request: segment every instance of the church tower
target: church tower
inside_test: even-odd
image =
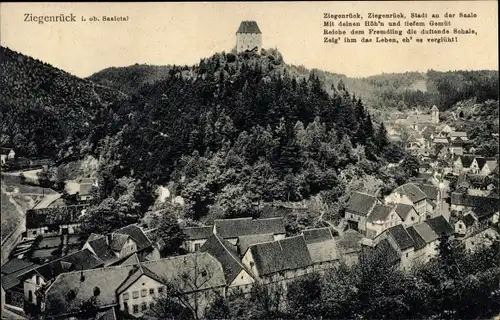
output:
[[[259,54],[262,47],[262,34],[256,22],[254,21],[242,21],[236,34],[236,47],[237,53],[248,51],[252,51],[256,48],[256,53]]]
[[[439,109],[438,109],[435,104],[431,109],[432,123],[437,124],[439,123]]]

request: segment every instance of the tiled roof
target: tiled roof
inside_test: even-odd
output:
[[[469,227],[475,224],[476,220],[474,218],[471,214],[466,214],[468,215],[465,215],[463,219],[462,219],[464,223],[467,226],[465,227]]]
[[[121,251],[125,243],[126,243],[130,236],[129,235],[116,233],[117,234],[112,234],[112,240],[110,244],[110,246],[111,250],[116,251]]]
[[[452,137],[467,137],[467,133],[465,132],[451,131],[450,133],[449,131],[449,136]]]
[[[59,306],[60,310],[65,310],[69,313],[80,309],[81,303],[94,295],[94,288],[98,286],[100,293],[97,300],[100,306],[109,306],[117,304],[116,293],[117,288],[136,270],[137,266],[130,265],[126,266],[110,267],[88,270],[71,272],[60,274],[53,283],[47,290],[46,295],[49,306],[51,301],[55,300],[60,303],[64,303],[64,309]],[[66,298],[71,289],[77,295],[74,299],[69,301]]]
[[[143,230],[139,226],[132,224],[127,226],[126,226],[119,229],[114,232],[114,233],[118,233],[128,235],[136,242],[137,246],[137,251],[139,251],[143,249],[152,245],[151,241],[148,238],[145,234]]]
[[[383,239],[376,245],[374,254],[375,253],[380,253],[384,255],[388,260],[391,264],[395,264],[400,260],[400,256],[397,250],[391,246],[390,242],[386,239]]]
[[[404,251],[405,250],[414,246],[414,243],[412,238],[411,237],[402,225],[397,225],[388,229],[389,234],[392,236],[400,250]]]
[[[254,235],[250,235],[242,236],[238,237],[237,244],[238,249],[240,254],[242,255],[245,253],[249,246],[260,243],[269,242],[273,241],[274,239],[274,235],[272,234],[258,234]]]
[[[231,284],[241,271],[245,269],[239,258],[237,253],[232,249],[234,247],[230,243],[215,234],[213,234],[203,245],[200,249],[200,252],[207,252],[219,261],[222,266],[224,273],[227,284]]]
[[[303,230],[303,234],[311,259],[315,263],[319,263],[337,260],[339,259],[339,255],[335,241],[333,237],[329,228],[320,228],[316,229]]]
[[[10,260],[3,265],[1,267],[1,273],[2,275],[6,274],[10,274],[18,271],[25,268],[35,265],[34,263],[28,261],[15,258]]]
[[[443,137],[435,137],[433,141],[433,143],[447,143],[449,142],[447,138]]]
[[[360,242],[363,237],[360,233],[354,230],[350,229],[346,231],[341,235],[335,238],[337,244],[342,253],[345,254],[362,251],[361,250],[361,244]]]
[[[250,250],[254,259],[255,265],[260,275],[266,275],[287,270],[293,270],[306,267],[312,265],[312,261],[305,241],[303,236],[300,235],[271,242],[250,246],[248,250]]]
[[[131,265],[136,265],[140,263],[141,262],[147,261],[148,260],[141,257],[143,256],[139,257],[137,254],[138,253],[134,253],[128,257],[123,261],[120,263],[119,264],[120,266]]]
[[[101,237],[93,239],[92,241],[88,241],[88,243],[97,256],[98,257],[108,265],[119,260],[119,257],[117,257],[108,244],[105,236],[101,236]]]
[[[19,276],[39,267],[39,265],[29,262],[22,260],[17,259],[13,259],[5,264],[6,268],[2,267],[2,272],[1,283],[4,290],[8,290],[20,284]]]
[[[474,161],[475,157],[471,155],[462,155],[461,158],[461,162],[463,167],[465,168],[469,168],[473,161]]]
[[[84,249],[74,253],[49,262],[34,269],[28,272],[23,274],[23,278],[33,272],[36,272],[46,280],[54,279],[57,276],[62,273],[78,270],[86,270],[95,268],[103,266],[104,262],[94,255],[89,249]]]
[[[413,206],[407,204],[401,203],[397,203],[394,209],[403,221],[409,216],[411,211],[414,210]]]
[[[499,199],[488,197],[474,196],[455,192],[451,194],[451,205],[462,205],[468,207],[475,207],[490,210],[498,210],[499,206]]]
[[[256,22],[257,21],[242,21],[237,32],[238,33],[255,33],[260,34],[261,32]]]
[[[213,231],[213,226],[205,226],[203,227],[188,227],[183,229],[183,231],[187,238],[187,240],[198,240],[207,239],[212,235]]]
[[[133,284],[140,278],[144,275],[160,283],[163,283],[162,279],[157,275],[147,268],[147,267],[140,264],[136,264],[134,268],[134,272],[131,272],[129,276],[116,290],[116,292],[118,295],[120,294],[127,289]]]
[[[393,209],[393,207],[385,205],[380,204],[376,204],[372,211],[371,212],[368,217],[368,220],[372,222],[380,221],[384,221],[388,218],[390,214]]]
[[[371,195],[359,192],[353,192],[350,197],[345,211],[353,212],[360,215],[367,216],[377,202],[377,198]]]
[[[408,233],[412,238],[415,244],[414,247],[415,250],[419,250],[423,248],[427,245],[426,241],[423,239],[415,229],[414,226],[410,226],[410,227],[406,229]]]
[[[413,183],[407,183],[395,189],[394,192],[396,192],[402,194],[407,195],[410,200],[414,203],[415,203],[424,199],[427,197],[425,193]]]
[[[26,228],[31,229],[46,226],[65,224],[73,223],[77,223],[82,210],[86,208],[89,205],[76,205],[74,206],[56,207],[52,207],[37,209],[31,209],[26,211]]]
[[[240,236],[256,234],[285,234],[285,229],[283,217],[278,218],[260,219],[245,218],[231,219],[225,219],[215,220],[214,222],[216,233],[224,239],[231,238],[236,238]]]
[[[439,237],[433,230],[429,225],[424,222],[420,223],[412,226],[420,236],[426,243],[430,243],[438,239]]]
[[[454,233],[454,229],[442,215],[436,217],[429,219],[428,219],[424,222],[429,225],[432,230],[439,236],[443,234],[447,235],[448,236],[453,234]]]
[[[142,266],[145,267],[156,275],[161,279],[167,281],[179,281],[186,277],[192,281],[197,281],[197,283],[204,283],[197,288],[200,290],[224,286],[226,285],[225,276],[221,263],[213,256],[206,252],[197,252],[195,253],[189,254],[151,261],[142,263]],[[186,286],[186,294],[192,290],[188,290],[189,286]],[[209,278],[205,281],[200,281],[206,278]]]
[[[439,194],[439,188],[433,185],[425,184],[416,184],[416,185],[420,190],[424,192],[428,199],[435,200],[437,200],[437,198]]]

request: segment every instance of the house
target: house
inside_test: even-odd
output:
[[[210,237],[201,248],[199,252],[205,252],[209,254],[219,261],[223,270],[227,287],[227,294],[230,294],[235,291],[240,291],[244,293],[249,293],[255,281],[254,277],[251,273],[250,269],[242,263],[233,245],[216,234],[210,235]]]
[[[463,172],[468,172],[470,169],[471,165],[474,160],[475,156],[468,154],[463,154],[465,155],[455,156],[453,159],[453,163],[454,173],[459,174]]]
[[[450,126],[446,124],[441,124],[436,126],[436,130],[437,136],[439,136],[443,137],[447,136],[450,132],[455,131],[455,128]]]
[[[7,162],[9,160],[14,160],[15,158],[15,151],[11,148],[4,147],[0,147],[0,153],[1,165],[4,166]]]
[[[440,188],[430,184],[421,183],[419,184],[414,184],[421,190],[426,194],[426,213],[427,217],[431,216],[435,213],[440,211],[442,199],[441,198],[441,192]]]
[[[468,139],[467,134],[466,132],[462,132],[452,131],[448,133],[448,138],[449,136],[450,141],[454,141],[458,138],[459,138],[463,141],[467,141]]]
[[[197,303],[198,317],[202,317],[207,306],[218,296],[225,296],[225,277],[221,264],[210,254],[202,252],[190,254],[141,263],[134,265],[119,266],[72,272],[60,274],[52,284],[47,288],[45,310],[54,311],[60,315],[68,317],[78,312],[82,303],[93,296],[97,296],[98,308],[105,309],[115,307],[127,314],[139,317],[154,303],[155,297],[164,293],[168,284],[178,294],[183,294],[189,304]]]
[[[464,144],[460,137],[457,138],[457,139],[451,142],[449,146],[449,150],[452,155],[463,155],[464,153],[464,147],[463,149]]]
[[[380,204],[376,204],[372,211],[369,213],[366,224],[366,237],[370,239],[374,238],[380,234],[385,230],[395,225],[403,223],[401,216],[395,211],[395,206],[391,206]],[[412,209],[414,207],[408,206]]]
[[[79,218],[87,207],[87,205],[73,205],[75,206],[54,207],[50,207],[38,209],[31,209],[26,211],[26,231],[27,237],[35,237],[38,235],[51,235],[74,234],[79,232],[79,227],[80,225]]]
[[[359,261],[359,256],[362,250],[362,243],[363,235],[355,230],[349,229],[339,236],[335,237],[335,241],[338,249],[340,253],[340,260],[341,260],[348,265],[353,265]]]
[[[418,223],[424,220],[426,216],[419,215],[414,206],[404,203],[397,203],[394,208],[395,213],[399,216],[402,223],[404,227],[410,226],[414,224]]]
[[[313,262],[303,235],[299,235],[286,238],[271,242],[256,244],[249,247],[243,256],[242,262],[252,273],[260,281],[265,284],[277,283],[281,284],[285,284],[289,281],[313,271]]]
[[[387,204],[391,203],[394,204],[399,203],[403,203],[408,204],[413,206],[417,212],[419,216],[425,217],[426,211],[426,201],[427,197],[425,193],[416,185],[412,183],[408,183],[403,185],[396,188],[390,195],[385,198],[385,203]]]
[[[448,145],[449,141],[446,137],[434,137],[433,141],[432,142],[433,145]]]
[[[188,227],[183,229],[183,233],[187,236],[184,243],[183,246],[188,252],[193,252],[198,251],[213,233],[213,226],[204,226],[202,227]]]
[[[305,229],[302,233],[313,264],[313,271],[321,271],[333,268],[339,261],[340,255],[335,241],[330,229],[331,228],[324,228]]]
[[[97,187],[97,180],[91,179],[82,179],[82,180],[79,185],[79,190],[76,194],[77,200],[80,202],[85,202],[89,201],[93,199],[93,195],[91,193],[93,187]]]
[[[424,264],[437,255],[437,248],[439,236],[437,235],[427,223],[424,222],[410,227],[406,230],[413,240],[414,244],[413,260],[412,263],[415,264]]]
[[[479,174],[484,175],[482,176],[487,176],[493,173],[494,171],[498,166],[498,161],[494,158],[485,158],[485,161],[481,168],[480,166],[480,170]]]
[[[452,225],[441,215],[438,215],[438,216],[425,220],[425,223],[439,236],[445,235],[446,236],[452,236],[454,233],[454,229]]]
[[[377,198],[371,195],[357,191],[352,193],[345,209],[345,219],[347,220],[349,228],[356,230],[358,230],[362,233],[366,233],[366,221],[369,214],[375,206],[379,202]]]
[[[36,293],[39,289],[48,285],[60,274],[77,270],[87,270],[102,267],[105,263],[89,250],[83,248],[82,250],[55,260],[49,262],[23,273],[18,276],[18,278],[23,284],[24,299],[31,304],[40,306],[41,301],[38,300]]]
[[[226,219],[216,219],[214,222],[213,233],[230,242],[235,247],[240,236],[262,234],[273,234],[274,240],[284,239],[286,234],[284,221],[282,217],[275,217],[277,218],[258,219],[248,218]]]
[[[401,225],[397,225],[388,229],[373,240],[376,246],[383,240],[386,239],[394,249],[398,252],[398,256],[400,257],[400,267],[405,270],[411,267],[412,262],[413,258],[414,248],[415,244],[412,237],[408,233],[406,229]]]
[[[256,22],[254,21],[242,21],[236,33],[236,49],[237,53],[241,53],[247,51],[253,51],[256,47],[256,52],[259,54],[262,47],[262,34]]]
[[[464,213],[472,210],[474,215],[480,220],[486,220],[492,218],[494,214],[498,212],[499,208],[500,200],[496,198],[492,197],[473,196],[466,193],[453,192],[451,195],[451,204],[450,209],[458,212],[459,213]]]
[[[39,267],[39,265],[28,261],[18,259],[14,259],[10,260],[1,267],[1,283],[3,292],[2,299],[2,310],[6,307],[12,310],[23,311],[25,298],[23,282],[18,277],[21,275]]]
[[[159,249],[154,245],[141,228],[135,225],[128,225],[105,235],[95,234],[91,234],[81,249],[88,249],[103,261],[106,266],[118,263],[132,254],[136,252],[143,257],[149,260],[156,260],[160,258]]]
[[[461,218],[457,220],[454,226],[455,233],[459,236],[464,236],[467,234],[471,233],[475,228],[477,221],[475,217],[471,214],[466,214]]]

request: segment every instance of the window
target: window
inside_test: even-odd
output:
[[[139,311],[139,306],[137,305],[133,305],[133,313],[138,313]]]
[[[35,277],[36,277],[36,285],[40,285],[40,278],[37,274]]]
[[[416,220],[415,219],[412,215],[411,220],[412,221]]]
[[[33,292],[30,290],[28,293],[28,301],[31,302],[33,301]]]
[[[124,293],[123,296],[123,300],[125,301],[129,300],[129,293]]]
[[[160,294],[163,293],[164,289],[163,287],[159,287],[158,290],[158,291]]]
[[[154,288],[150,288],[152,289],[149,289],[149,293],[150,295],[154,295],[155,291]]]
[[[147,296],[147,289],[142,289],[141,292],[141,297],[143,297]]]
[[[145,311],[147,308],[147,307],[146,303],[142,303],[141,306],[141,311]]]
[[[195,251],[198,251],[200,248],[200,243],[195,243],[194,248],[195,246]]]
[[[133,299],[135,299],[139,298],[139,291],[133,291],[132,295]]]

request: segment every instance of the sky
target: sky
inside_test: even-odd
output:
[[[242,20],[256,20],[261,30],[264,48],[278,48],[287,63],[339,73],[352,77],[361,77],[384,73],[436,70],[440,71],[489,69],[498,70],[498,1],[397,1],[383,2],[367,1],[362,2],[227,2],[205,3],[201,2],[179,3],[0,3],[0,41],[1,45],[51,64],[80,77],[86,77],[104,68],[124,66],[135,64],[165,65],[169,64],[192,65],[216,52],[229,51],[235,46],[235,33]],[[458,43],[435,44],[403,43],[397,44],[377,43],[367,44],[323,44],[323,13],[341,14],[358,12],[366,16],[369,12],[380,13],[402,12],[409,16],[411,12],[422,13],[475,13],[477,18],[453,19],[453,26],[477,30],[477,36],[461,36]],[[24,21],[24,14],[41,15],[75,14],[77,22],[39,24]],[[89,17],[112,16],[129,16],[129,22],[89,22]],[[87,18],[86,22],[81,21],[82,16]],[[450,20],[442,18],[436,21]]]

